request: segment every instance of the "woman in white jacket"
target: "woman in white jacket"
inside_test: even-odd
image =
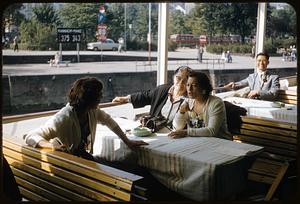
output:
[[[192,72],[189,76],[187,83],[187,94],[189,98],[186,99],[177,112],[173,121],[173,126],[175,130],[168,134],[173,138],[180,138],[188,136],[210,136],[222,138],[227,139],[231,139],[231,136],[227,129],[226,112],[224,102],[220,98],[211,95],[212,90],[212,86],[208,77],[205,73],[199,72]]]
[[[93,144],[95,140],[96,128],[98,122],[109,127],[112,131],[120,137],[129,148],[133,149],[138,146],[147,144],[146,142],[140,141],[129,140],[116,122],[106,113],[98,108],[98,105],[102,96],[103,83],[96,78],[92,77],[83,77],[74,82],[68,94],[69,103],[57,113],[53,116],[42,126],[30,132],[24,136],[25,142],[29,145],[34,147],[49,148],[56,150],[71,152],[70,153],[87,159],[94,160],[92,155],[93,151]]]

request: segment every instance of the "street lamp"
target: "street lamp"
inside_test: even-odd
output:
[[[124,5],[124,47],[125,51],[127,51],[127,47],[126,36],[126,31],[127,33],[126,28],[126,15],[127,17],[126,12],[126,8],[127,4],[125,2]]]
[[[148,59],[150,65],[151,63],[151,37],[152,39],[151,34],[151,3],[149,3],[149,21],[148,34],[147,38],[148,42],[148,50],[149,54]]]

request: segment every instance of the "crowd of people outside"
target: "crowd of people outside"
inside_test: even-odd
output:
[[[296,56],[297,54],[297,50],[295,45],[292,45],[288,48],[281,48],[282,56],[282,61],[294,61],[298,58]]]
[[[223,51],[221,57],[222,60],[224,60],[224,62],[228,63],[232,63],[232,59],[231,52],[228,50],[227,52]]]

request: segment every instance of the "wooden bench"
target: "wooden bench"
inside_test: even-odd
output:
[[[52,68],[54,65],[57,67],[60,67],[61,63],[62,64],[66,65],[67,68],[71,62],[72,61],[59,61],[59,62],[55,64],[55,63],[51,63],[51,61],[48,61],[48,62]]]
[[[277,98],[274,100],[289,104],[297,104],[297,91],[295,90],[279,90],[279,92]]]
[[[264,199],[265,200],[271,200],[279,185],[283,178],[287,175],[295,176],[297,171],[296,169],[297,145],[297,124],[293,123],[270,119],[252,116],[242,116],[242,125],[239,134],[233,136],[234,141],[241,142],[263,146],[266,150],[261,154],[258,157],[253,163],[251,167],[248,171],[248,180],[265,183],[271,185]]]
[[[21,145],[19,141],[12,141],[10,135],[3,135],[3,152],[12,169],[22,195],[26,199],[30,201],[62,201],[66,200],[85,201],[124,201],[147,200],[148,193],[146,188],[142,187],[143,183],[143,177],[136,175],[110,167],[69,154],[62,152],[30,147],[26,145]],[[60,110],[49,111],[19,115],[9,116],[5,116],[1,119],[3,124],[7,124],[24,120],[50,116]],[[103,108],[121,105],[115,102],[113,103],[102,103],[97,106]]]
[[[3,152],[5,157],[10,165],[13,172],[21,193],[24,198],[30,201],[125,201],[146,200],[146,189],[138,186],[143,181],[143,177],[129,173],[91,161],[63,152],[29,147],[29,146],[22,145],[7,139],[3,139]]]
[[[291,75],[293,76],[280,77],[279,79],[280,83],[282,80],[287,80],[288,81],[288,85],[289,87],[293,86],[297,86],[297,75]]]

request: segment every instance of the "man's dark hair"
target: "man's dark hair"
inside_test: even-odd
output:
[[[256,57],[256,58],[261,55],[261,56],[265,56],[267,59],[268,61],[269,59],[269,55],[265,52],[261,52],[257,54]]]
[[[197,81],[198,86],[199,86],[201,90],[202,88],[203,93],[199,93],[205,96],[205,99],[207,99],[212,91],[213,89],[209,78],[206,73],[200,72],[196,72],[194,71],[189,74],[189,77],[195,77]]]
[[[103,88],[103,84],[101,81],[94,77],[84,77],[75,81],[72,86],[68,93],[69,102],[71,106],[75,107],[77,109],[83,109],[94,103],[98,100],[99,100],[99,95]]]

